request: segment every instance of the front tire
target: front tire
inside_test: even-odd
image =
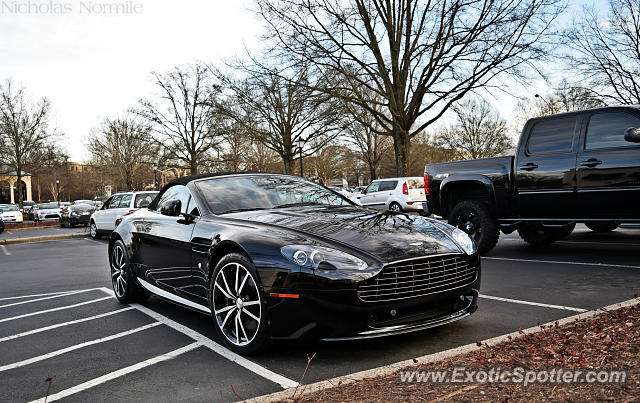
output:
[[[94,221],[92,220],[90,224],[90,235],[92,239],[97,240],[101,238],[101,236],[98,231],[97,227]]]
[[[611,221],[600,221],[596,222],[588,222],[584,224],[591,230],[595,232],[603,233],[606,232],[610,232],[616,229],[618,226],[615,222]]]
[[[480,253],[485,253],[494,248],[498,241],[499,235],[499,226],[496,220],[492,217],[486,204],[482,202],[470,200],[458,203],[452,210],[449,216],[448,223],[464,231],[471,237]]]
[[[116,298],[122,303],[142,302],[148,298],[149,294],[142,287],[137,284],[135,276],[131,269],[126,247],[121,240],[117,240],[111,249],[109,256],[110,268],[110,272],[112,284]]]
[[[270,340],[268,332],[268,324],[266,302],[258,274],[252,262],[241,254],[232,253],[223,257],[217,264],[211,277],[209,295],[211,312],[216,331],[228,348],[240,354],[247,354],[256,353],[267,348]]]

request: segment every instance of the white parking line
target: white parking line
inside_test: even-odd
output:
[[[32,401],[32,403],[48,401],[54,401],[83,391],[144,368],[154,364],[172,359],[180,355],[195,349],[201,346],[199,342],[195,342],[186,346],[141,362],[135,364],[115,371],[110,373],[56,393],[45,398],[45,397]]]
[[[510,258],[494,257],[489,257],[483,256],[482,259],[495,260],[514,261],[525,262],[540,263],[563,264],[576,265],[597,266],[604,267],[627,268],[640,269],[640,266],[628,265],[611,264],[603,263],[579,262],[557,261],[545,260],[523,259]]]
[[[188,336],[227,359],[262,377],[282,386],[284,389],[296,387],[298,383],[281,375],[267,369],[235,353],[201,334],[166,317],[150,309],[138,304],[130,304],[135,308],[143,312],[166,325]]]
[[[537,306],[548,308],[558,309],[579,312],[586,312],[586,309],[564,306],[548,304],[519,300],[500,297],[493,296],[482,294],[480,294],[479,297],[487,299],[495,300],[505,302],[528,305]]]
[[[69,352],[82,348],[116,339],[154,327],[163,324],[159,322],[154,322],[147,325],[98,339],[93,340],[68,347],[55,351],[35,357],[14,363],[0,366],[0,372],[13,369],[57,356]]]
[[[560,241],[555,241],[554,244],[589,244],[605,246],[607,245],[632,246],[640,246],[640,244],[636,243],[614,242],[605,242],[583,241],[577,241],[564,240]],[[505,238],[504,241],[515,241],[524,242],[519,238]]]
[[[32,316],[51,312],[68,309],[80,306],[97,302],[112,298],[110,297],[103,297],[100,298],[75,304],[49,309],[21,315],[16,316],[2,319],[0,319],[0,323],[14,320]]]
[[[105,313],[84,318],[48,326],[4,337],[0,338],[0,342],[11,340],[30,335],[46,331],[57,328],[75,324],[105,317],[134,309],[133,307],[126,307],[118,310]]]
[[[8,256],[11,255],[12,255],[12,253],[8,251],[5,245],[0,245],[0,249],[2,250],[4,254]]]
[[[285,389],[298,386],[298,383],[281,375],[267,369],[237,354],[199,333],[168,318],[150,309],[139,304],[134,303],[130,305],[160,322],[184,334],[229,360],[279,385]],[[113,291],[105,287],[101,289],[113,297]]]
[[[0,308],[10,307],[13,306],[25,304],[44,300],[51,299],[73,295],[78,294],[83,292],[92,291],[90,290],[82,290],[78,291],[75,291],[51,296],[43,297],[26,301],[22,301],[8,304],[4,305],[0,305]]]
[[[94,290],[98,290],[100,288],[89,288],[91,289],[72,290],[55,292],[38,294],[24,295],[21,296],[7,297],[0,298],[0,301],[5,300],[19,299],[35,297],[46,296],[50,295],[67,294],[77,292],[90,291]]]

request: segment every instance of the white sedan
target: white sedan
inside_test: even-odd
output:
[[[5,223],[12,222],[23,222],[23,217],[22,213],[16,205],[0,205],[0,214],[2,219]]]

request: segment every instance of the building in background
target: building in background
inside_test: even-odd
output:
[[[13,204],[17,202],[18,196],[17,192],[20,188],[23,193],[23,200],[32,200],[31,178],[31,174],[22,171],[21,186],[17,186],[17,176],[15,172],[10,172],[6,174],[0,174],[0,204]]]

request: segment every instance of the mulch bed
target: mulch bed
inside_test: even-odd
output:
[[[434,363],[418,365],[404,370],[449,370],[462,366],[469,370],[499,368],[508,369],[522,367],[532,370],[549,370],[556,368],[582,370],[584,374],[589,371],[606,369],[627,370],[626,382],[609,384],[591,383],[536,383],[525,387],[521,384],[507,383],[461,383],[401,382],[399,373],[359,381],[306,395],[299,390],[294,401],[309,402],[331,401],[352,402],[425,401],[429,402],[444,401],[530,402],[535,401],[570,401],[575,402],[598,401],[610,401],[625,402],[640,401],[640,304],[609,311],[603,311],[599,315],[563,325],[540,326],[540,331],[532,334],[524,334],[509,341],[492,346],[485,345],[479,350]]]
[[[5,223],[5,230],[9,231],[18,230],[22,230],[35,229],[55,227],[59,226],[58,220],[52,220],[48,221],[31,222],[11,223]]]

